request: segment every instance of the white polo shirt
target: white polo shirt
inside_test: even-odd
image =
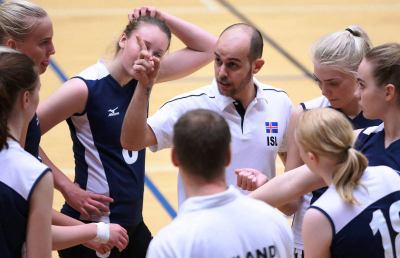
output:
[[[286,219],[273,208],[263,202],[242,195],[238,190],[231,186],[227,191],[213,195],[193,197],[186,200],[182,205],[177,217],[167,226],[160,231],[151,242],[147,254],[147,258],[162,258],[173,257],[177,258],[200,257],[214,258],[227,257],[292,257],[293,247],[291,230]]]
[[[254,78],[254,82],[257,90],[256,96],[253,101],[249,104],[246,110],[243,123],[243,129],[241,118],[234,105],[235,100],[220,94],[215,80],[209,85],[180,95],[168,101],[152,116],[148,118],[147,122],[154,132],[157,139],[157,144],[149,148],[154,151],[172,147],[173,127],[176,121],[185,113],[191,110],[200,108],[215,111],[224,117],[229,125],[232,138],[232,160],[230,165],[226,170],[226,179],[228,184],[236,185],[237,180],[234,171],[237,168],[253,168],[262,172],[270,178],[275,177],[275,160],[278,152],[286,152],[286,134],[292,109],[292,105],[290,100],[285,91],[261,83]],[[178,178],[178,198],[180,204],[185,198],[183,187],[180,178]]]

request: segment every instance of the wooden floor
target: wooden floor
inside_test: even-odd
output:
[[[162,0],[153,1],[93,0],[80,1],[76,0],[39,0],[35,2],[47,10],[53,21],[55,34],[54,39],[56,50],[55,61],[68,76],[72,76],[99,59],[110,59],[113,54],[114,46],[122,30],[126,24],[128,11],[134,7],[142,5],[154,6],[194,23],[217,35],[227,26],[242,21],[218,1],[210,0],[188,0],[184,1]],[[334,31],[345,29],[347,25],[358,24],[365,28],[375,45],[387,42],[400,42],[400,3],[396,0],[335,0],[318,1],[312,0],[228,0],[227,2],[253,23],[307,69],[312,71],[312,64],[310,60],[310,46],[321,36]],[[267,43],[264,49],[266,64],[257,77],[264,82],[285,89],[295,104],[319,95],[318,87],[286,58]],[[169,158],[170,152],[166,150],[154,154],[148,151],[147,162],[147,174],[176,210],[176,170],[171,164]],[[208,84],[213,79],[213,68],[211,64],[187,78],[157,85],[153,91],[151,99],[150,114],[154,113],[163,102],[177,94]],[[54,162],[68,175],[73,176],[73,158],[68,130],[65,123],[53,129],[43,137],[42,145]],[[169,222],[170,218],[150,192],[146,188],[144,208],[145,220],[154,234],[163,226]],[[44,99],[61,85],[59,78],[50,68],[42,78],[41,98]],[[62,196],[57,194],[53,206],[58,209],[63,201]],[[175,38],[171,47],[171,51],[182,46]],[[283,167],[278,164],[281,172]]]

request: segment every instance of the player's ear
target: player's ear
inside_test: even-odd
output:
[[[9,47],[10,48],[15,49],[17,48],[17,44],[15,40],[11,38],[7,38],[5,41],[5,46]]]
[[[128,36],[124,33],[123,33],[120,38],[118,44],[121,49],[125,48],[127,40],[128,40]]]
[[[318,160],[319,160],[317,155],[315,153],[311,152],[307,152],[307,155],[309,159],[310,160],[314,162],[318,162]]]
[[[175,147],[172,147],[171,154],[171,159],[174,166],[179,167],[180,164],[178,159],[177,156]]]

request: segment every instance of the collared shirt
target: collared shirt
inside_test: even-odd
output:
[[[243,195],[231,185],[226,191],[216,194],[189,198],[183,203],[177,216],[171,224],[161,230],[155,237],[151,243],[147,254],[148,258],[159,257],[157,258],[168,257],[184,258],[191,257],[276,257],[291,257],[293,247],[291,231],[286,220],[277,210],[262,202]]]
[[[91,218],[81,218],[80,213],[66,203],[63,207],[62,212],[74,218],[95,221],[102,221],[114,223],[129,227],[137,225],[143,221],[142,213],[144,184],[145,150],[135,151],[129,151],[122,148],[120,141],[121,130],[124,117],[137,85],[137,80],[132,80],[122,87],[110,74],[104,63],[100,61],[84,70],[76,77],[82,80],[88,88],[88,94],[85,109],[81,114],[75,114],[67,120],[72,139],[75,162],[75,181],[84,190],[113,197],[114,201],[109,204],[110,212],[109,216],[91,216]]]
[[[243,121],[235,106],[236,101],[230,97],[224,96],[220,94],[215,80],[209,85],[178,96],[168,101],[152,116],[147,121],[155,134],[157,141],[157,145],[149,147],[152,151],[156,151],[166,148],[172,147],[173,126],[180,116],[191,110],[200,108],[214,111],[223,116],[229,125],[232,137],[232,161],[230,165],[226,170],[226,179],[228,184],[236,185],[236,176],[233,171],[238,168],[253,168],[262,172],[270,178],[275,177],[275,160],[278,152],[286,152],[286,148],[285,139],[291,113],[292,105],[286,93],[282,90],[265,85],[254,79],[257,91],[256,96],[248,106],[245,112]],[[185,199],[180,177],[178,179],[178,198],[180,203]]]

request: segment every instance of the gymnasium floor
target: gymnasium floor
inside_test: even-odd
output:
[[[313,71],[310,59],[310,46],[321,36],[334,31],[345,29],[347,25],[359,24],[368,32],[374,45],[389,42],[400,42],[400,3],[396,0],[335,0],[318,1],[312,0],[226,0],[189,0],[185,1],[161,0],[154,1],[92,0],[81,1],[75,0],[64,1],[60,0],[38,0],[34,1],[47,10],[53,21],[55,34],[54,39],[56,54],[53,59],[67,76],[72,76],[101,58],[108,59],[112,58],[115,43],[127,22],[127,14],[130,9],[140,6],[154,6],[194,23],[217,35],[227,26],[247,19],[252,22],[283,49],[306,70]],[[257,77],[264,82],[286,90],[295,104],[319,95],[319,88],[297,67],[267,42],[264,49],[264,57],[266,64]],[[154,154],[147,151],[147,175],[176,211],[177,208],[176,187],[176,170],[169,161],[169,149]],[[213,79],[213,68],[211,64],[187,78],[167,83],[156,85],[152,93],[150,110],[150,114],[154,113],[162,103],[179,93],[208,84]],[[42,139],[42,145],[53,161],[69,176],[73,177],[73,158],[67,125],[63,123],[47,133]],[[172,219],[150,191],[146,187],[144,207],[145,220],[154,234]],[[45,99],[61,85],[60,77],[50,67],[42,79],[41,99]],[[56,193],[54,207],[59,209],[63,201],[62,196]],[[171,51],[183,47],[178,40],[173,39]],[[282,171],[282,165],[278,164],[279,173]],[[52,257],[58,257],[56,253]]]

